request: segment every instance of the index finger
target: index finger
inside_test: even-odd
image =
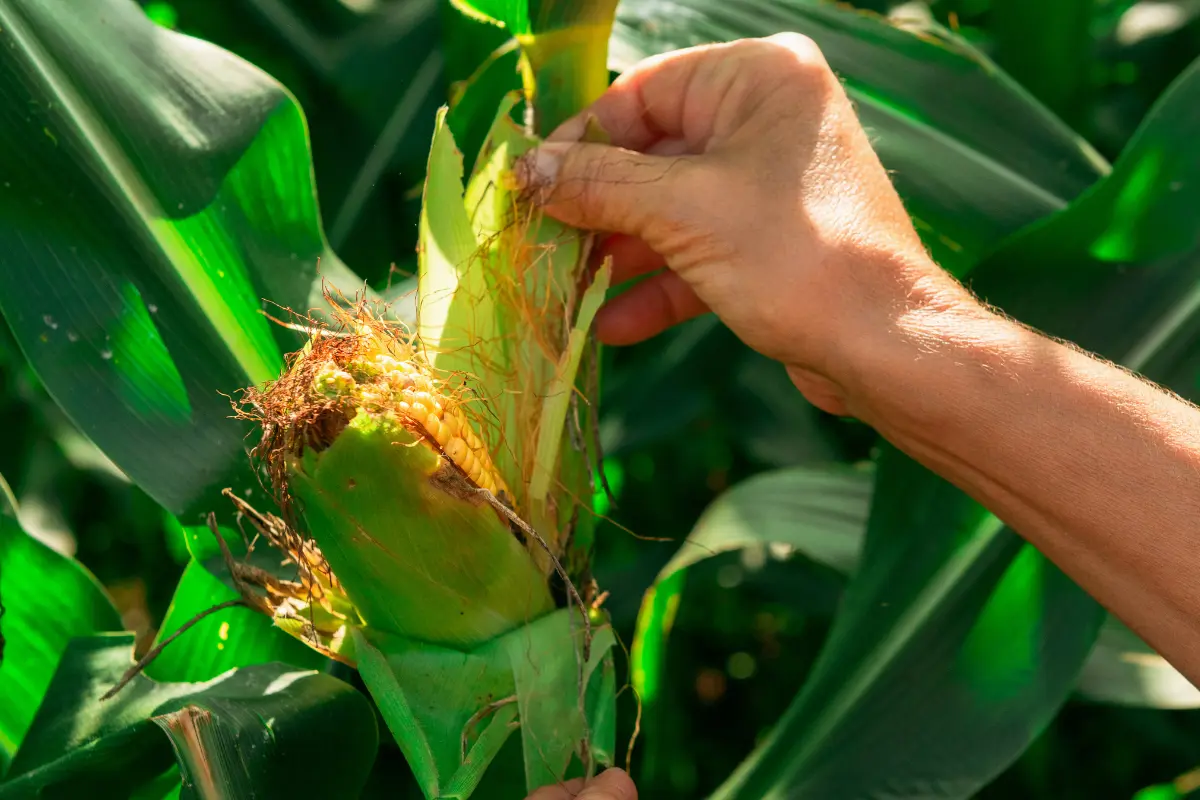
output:
[[[595,117],[611,138],[613,146],[644,152],[662,139],[685,139],[693,153],[709,138],[705,121],[685,113],[687,96],[703,74],[709,72],[713,62],[722,60],[722,51],[731,48],[729,44],[703,45],[649,57],[620,75],[600,98],[582,112],[564,122],[546,140],[572,142],[581,140],[589,116]]]
[[[660,141],[672,139],[685,141],[687,153],[702,154],[714,138],[719,139],[732,133],[781,79],[785,81],[798,65],[819,66],[825,63],[816,44],[806,37],[791,33],[762,38],[697,46],[647,58],[617,78],[605,93],[586,110],[563,123],[547,137],[548,141],[577,142],[583,138],[588,118],[593,116],[610,136],[612,145],[643,153]]]

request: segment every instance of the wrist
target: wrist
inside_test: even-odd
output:
[[[926,260],[926,266],[916,265],[902,269],[901,291],[882,308],[875,321],[862,324],[856,334],[845,338],[837,363],[828,374],[840,390],[846,412],[884,432],[892,428],[900,431],[951,424],[950,416],[971,414],[972,397],[987,390],[988,381],[1007,371],[1036,334],[988,309],[948,274]]]

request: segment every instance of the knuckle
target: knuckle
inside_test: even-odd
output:
[[[673,161],[669,193],[666,200],[654,212],[656,227],[653,237],[660,242],[664,250],[678,254],[686,260],[707,261],[727,257],[730,244],[727,222],[729,218],[727,202],[730,185],[723,170],[706,159],[682,157]]]
[[[765,53],[764,66],[771,69],[786,69],[794,74],[814,76],[823,76],[831,72],[828,63],[816,42],[809,37],[795,32],[784,32],[765,38],[763,41],[769,44],[769,50]]]

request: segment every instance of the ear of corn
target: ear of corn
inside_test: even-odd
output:
[[[491,796],[514,796],[612,761],[615,701],[612,635],[602,613],[588,607],[596,592],[589,573],[591,483],[587,441],[593,425],[582,375],[588,367],[587,333],[609,285],[609,265],[590,277],[586,267],[590,238],[543,215],[514,190],[513,163],[537,143],[511,120],[516,94],[503,98],[468,180],[443,110],[438,114],[428,164],[421,219],[416,325],[413,331],[384,320],[365,304],[330,298],[335,329],[317,331],[278,381],[247,397],[264,433],[255,454],[264,460],[285,512],[285,549],[301,567],[309,561],[308,598],[267,605],[277,621],[327,653],[355,663],[428,798],[466,798],[480,786]],[[521,748],[503,748],[515,727],[520,729]],[[305,622],[292,613],[301,605],[311,613]]]

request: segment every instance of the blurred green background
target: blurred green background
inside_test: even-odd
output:
[[[322,212],[331,244],[342,258],[380,291],[413,273],[421,181],[435,112],[475,64],[456,47],[456,18],[437,0],[152,0],[143,9],[159,24],[214,42],[262,68],[292,91],[307,115]],[[769,468],[870,459],[876,439],[872,431],[852,422],[828,417],[806,405],[778,366],[747,351],[712,319],[700,319],[637,347],[607,350],[601,420],[606,469],[616,503],[598,494],[595,508],[610,519],[599,530],[596,574],[623,642],[630,643],[642,594],[711,501],[729,486]],[[693,569],[672,637],[661,705],[637,742],[634,763],[646,798],[694,798],[714,789],[749,752],[799,688],[828,630],[845,579],[831,570],[801,558],[781,559],[764,548],[711,558]],[[863,0],[858,6],[903,21],[936,21],[975,43],[1111,161],[1164,89],[1200,52],[1200,0],[1095,1],[969,0],[897,3]],[[188,554],[162,512],[74,429],[43,390],[4,327],[0,327],[0,413],[7,434],[0,466],[21,506],[21,522],[29,532],[87,565],[112,593],[127,627],[149,642],[161,623]],[[1026,753],[979,796],[987,798],[1172,798],[1200,784],[1200,710],[1134,709],[1072,700]],[[620,741],[628,741],[637,714],[631,692],[622,695]]]

